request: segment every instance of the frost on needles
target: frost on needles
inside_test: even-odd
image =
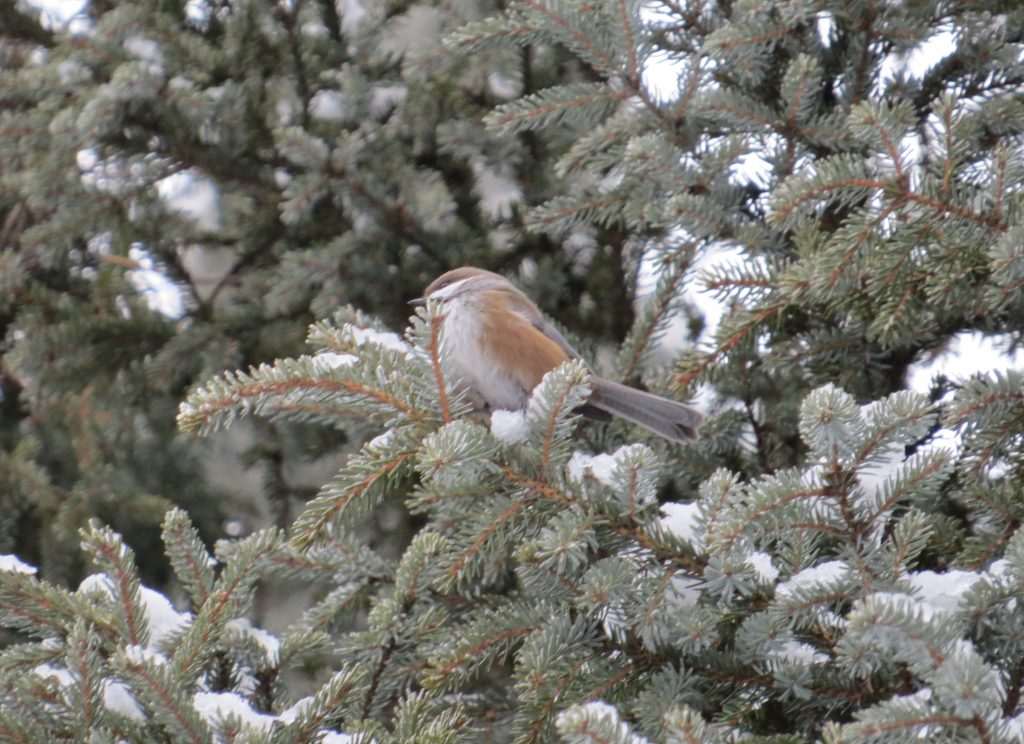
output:
[[[22,3],[0,3],[0,132],[0,203],[0,540],[16,545],[24,513],[45,521],[36,560],[0,558],[0,740],[120,742],[874,742],[1024,740],[1024,536],[1024,375],[1004,364],[932,379],[924,393],[904,392],[910,370],[968,332],[1017,348],[1024,323],[1024,55],[1024,3],[995,0],[833,1],[572,0],[107,2],[93,1],[68,33],[33,22]],[[523,412],[480,416],[460,396],[429,309],[395,334],[426,275],[466,262],[519,274],[588,350],[601,346],[602,371],[683,399],[706,394],[710,416],[698,444],[675,448],[622,424],[583,425],[575,412],[590,384],[582,363],[551,372]],[[267,427],[261,464],[283,480],[282,451],[305,453],[300,424],[331,434],[348,458],[291,525],[205,546],[199,528],[216,492],[199,476],[197,441],[176,435],[169,414],[189,388],[177,422],[200,437],[250,416]],[[154,574],[143,527],[155,503],[188,505],[165,515],[162,548],[175,577],[164,597],[141,579]],[[308,592],[288,627],[260,628],[254,599],[273,580]],[[191,217],[160,194],[170,178],[194,179],[218,204]],[[140,269],[179,296],[171,319],[149,306]],[[195,277],[195,256],[232,267],[210,286]],[[124,537],[90,519],[100,501],[124,520]],[[407,516],[404,533],[370,529],[386,508]],[[706,290],[722,302],[720,319],[700,316],[694,298]],[[91,573],[65,587],[76,545]],[[311,318],[310,350],[295,348]]]
[[[634,443],[609,454],[586,454],[575,408],[588,394],[585,368],[570,362],[547,375],[516,425],[466,411],[439,340],[436,308],[423,308],[403,340],[351,312],[310,328],[313,355],[218,378],[194,392],[180,410],[182,427],[206,433],[242,414],[340,423],[348,417],[370,418],[385,433],[365,444],[310,503],[287,537],[274,529],[219,544],[211,557],[182,510],[170,511],[164,523],[164,548],[189,603],[183,611],[140,583],[131,553],[116,534],[95,524],[82,533],[82,547],[97,571],[74,593],[49,585],[12,557],[0,562],[0,616],[24,638],[0,655],[0,669],[10,701],[0,722],[6,739],[28,741],[88,730],[127,741],[464,741],[493,734],[522,740],[611,741],[741,741],[783,720],[793,734],[835,741],[879,741],[885,731],[1011,742],[1024,735],[1024,720],[1016,712],[1015,668],[1006,668],[1024,580],[1024,538],[1014,531],[1001,558],[942,572],[918,567],[948,519],[932,507],[955,465],[956,451],[922,443],[938,419],[933,403],[903,391],[862,407],[834,385],[815,389],[802,404],[799,427],[807,450],[806,464],[743,482],[723,469],[704,481],[694,504],[658,504],[673,450]],[[316,598],[291,627],[274,635],[246,621],[260,579],[277,576],[310,586]],[[424,521],[398,561],[379,555],[359,539],[359,520],[384,501],[403,503]],[[318,687],[298,697],[283,680],[298,664],[317,669]]]

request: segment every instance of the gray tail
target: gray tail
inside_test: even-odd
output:
[[[692,441],[698,439],[698,430],[703,421],[703,416],[690,406],[604,379],[591,376],[592,394],[586,406],[626,419],[671,441],[682,442]]]

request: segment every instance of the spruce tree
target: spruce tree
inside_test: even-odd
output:
[[[208,546],[183,508],[163,517],[162,545],[187,611],[140,581],[135,550],[98,520],[80,529],[80,547],[95,571],[73,591],[34,576],[33,567],[11,556],[0,565],[0,615],[18,638],[0,656],[0,734],[14,742],[89,736],[98,741],[921,741],[1019,742],[1024,736],[1022,453],[1024,378],[1013,368],[934,378],[928,393],[907,390],[908,370],[969,332],[1015,345],[1021,328],[1024,11],[1013,3],[652,3],[513,0],[499,9],[477,4],[328,5],[211,3],[199,17],[172,6],[96,5],[92,42],[24,32],[21,45],[53,45],[48,54],[22,56],[4,121],[33,121],[59,107],[41,141],[4,150],[31,221],[4,255],[19,297],[9,341],[23,398],[88,400],[93,391],[28,373],[48,316],[27,298],[108,297],[112,324],[159,323],[111,260],[97,273],[72,270],[67,234],[87,242],[114,217],[74,201],[108,203],[129,243],[138,242],[172,277],[184,245],[229,246],[243,267],[155,349],[145,346],[114,377],[123,396],[133,371],[180,370],[166,400],[198,377],[176,413],[181,431],[202,437],[252,418],[291,438],[306,428],[339,431],[360,444],[293,522]],[[549,373],[521,412],[473,412],[446,350],[443,307],[399,308],[436,268],[466,261],[506,270],[557,315],[602,373],[681,398],[699,393],[710,415],[697,444],[677,447],[624,424],[582,425],[577,411],[590,391],[586,364],[571,362]],[[147,191],[131,192],[132,156],[162,175],[181,166],[216,180],[222,205],[213,241]],[[249,620],[261,582],[274,577],[309,587],[313,600],[286,630],[272,635]],[[728,307],[711,340],[659,364],[670,327],[683,314],[695,339],[703,321],[690,302],[689,287],[710,287]],[[75,159],[85,144],[116,163],[110,199],[61,163],[57,135],[74,125],[83,137],[63,152]],[[29,85],[81,56],[109,75],[59,100]],[[210,350],[253,334],[232,371],[209,375],[219,363],[170,364],[204,328]],[[390,507],[410,512],[414,535],[381,541],[373,516]],[[510,171],[520,184],[512,211],[488,211],[488,188]],[[8,461],[47,482],[40,446],[20,444]],[[259,359],[310,318],[307,352]],[[920,70],[908,64],[935,37],[950,39],[952,51]],[[405,97],[375,112],[373,90],[402,84]],[[699,262],[728,247],[743,261],[700,271]],[[673,91],[650,83],[655,63],[677,71]],[[657,287],[640,297],[649,265]]]
[[[285,527],[318,484],[303,476],[305,464],[363,441],[364,432],[260,422],[235,440],[217,440],[218,457],[204,456],[203,446],[176,434],[173,413],[189,387],[219,372],[301,353],[307,325],[351,303],[399,327],[406,318],[406,305],[436,273],[467,262],[505,271],[532,268],[547,307],[578,331],[610,342],[623,333],[631,311],[620,267],[622,242],[612,229],[581,233],[575,253],[524,227],[521,209],[547,200],[557,187],[550,160],[569,143],[565,132],[538,133],[523,141],[488,133],[482,117],[501,101],[586,72],[572,54],[554,49],[525,66],[522,50],[499,50],[470,63],[441,46],[444,33],[494,10],[485,0],[446,7],[260,1],[243,3],[91,2],[68,29],[48,30],[19,4],[3,3],[0,171],[0,334],[3,338],[0,549],[28,557],[55,581],[80,580],[76,533],[93,515],[145,544],[157,543],[162,514],[175,503],[186,508],[208,541],[224,535],[225,520],[251,530],[270,522]],[[221,468],[218,459],[240,460],[258,473],[259,498],[224,478],[196,477]],[[147,579],[160,585],[167,567],[146,552],[139,557]],[[602,299],[581,309],[580,296]]]

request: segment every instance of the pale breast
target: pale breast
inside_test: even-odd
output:
[[[488,345],[479,343],[483,325],[478,321],[479,313],[468,298],[455,298],[444,304],[445,317],[443,341],[459,374],[470,390],[476,404],[481,405],[485,404],[492,409],[505,409],[514,410],[522,407],[531,391],[510,376],[501,373],[501,363],[485,351]]]

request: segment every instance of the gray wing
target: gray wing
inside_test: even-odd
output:
[[[529,321],[531,325],[553,341],[572,359],[582,359],[581,355],[575,349],[553,325],[549,323],[537,312],[530,307],[528,312],[520,312],[521,316]],[[586,418],[597,421],[609,422],[612,418],[610,413],[588,403],[580,407],[579,412]]]
[[[573,359],[581,359],[580,355],[556,328],[542,318],[531,320],[532,325],[552,340]],[[586,418],[596,421],[606,422],[611,421],[612,417],[610,413],[590,404],[586,403],[577,410]]]
[[[507,297],[509,309],[527,321],[536,329],[553,341],[572,359],[578,359],[582,357],[554,326],[547,322],[536,306],[522,293],[517,291]]]
[[[530,318],[532,325],[546,336],[552,340],[572,359],[580,359],[581,356],[556,328],[542,317]]]

